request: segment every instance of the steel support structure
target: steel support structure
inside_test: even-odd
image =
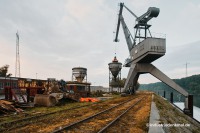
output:
[[[193,115],[193,99],[192,95],[189,95],[187,91],[186,91],[172,80],[157,68],[152,64],[148,63],[132,63],[129,71],[127,79],[125,83],[124,89],[129,91],[130,93],[134,93],[136,91],[135,88],[136,84],[140,74],[150,73],[152,75],[164,83],[172,88],[186,97],[185,101],[185,105],[184,112],[185,113],[191,116]]]
[[[115,80],[113,81],[114,78],[110,70],[109,71],[109,92],[113,92],[112,82],[118,82],[117,83],[117,88],[118,92],[122,93],[121,92],[121,88],[120,84],[121,76],[121,69],[119,72],[116,78],[116,81]]]

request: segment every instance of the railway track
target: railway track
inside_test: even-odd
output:
[[[66,109],[60,110],[61,111],[56,111],[48,113],[38,115],[29,117],[26,117],[21,119],[15,120],[8,122],[0,123],[0,132],[10,131],[21,128],[27,126],[31,125],[32,124],[37,123],[41,121],[43,121],[43,119],[50,119],[46,117],[48,117],[52,115],[53,116],[55,114],[59,114],[64,113],[75,110],[86,107],[89,107],[94,105],[94,106],[98,105],[99,106],[105,102],[106,101],[100,101],[100,102],[88,104],[86,105],[78,106]]]
[[[76,132],[96,132],[101,133],[111,126],[118,120],[126,113],[141,101],[144,97],[140,98],[133,98],[124,102],[118,104],[100,112],[86,118],[76,122],[70,124],[65,126],[60,127],[52,132],[53,133],[69,131]]]
[[[53,114],[60,113],[72,110],[81,108],[85,107],[90,106],[93,104],[97,104],[102,102],[97,102],[99,103],[95,103],[79,106],[78,106],[70,108],[57,111],[47,113],[34,116],[22,118],[22,119],[15,120],[7,122],[1,123],[0,126],[2,129],[0,129],[0,132],[7,130],[9,130],[20,127],[27,125],[34,122],[34,120],[36,120],[46,116],[53,115]],[[12,126],[14,125],[16,125],[16,126]],[[9,126],[9,129],[6,128],[8,128]],[[10,127],[11,125],[12,127]]]

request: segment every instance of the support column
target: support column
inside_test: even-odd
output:
[[[190,111],[190,116],[193,117],[193,95],[189,95],[188,98],[188,107]]]
[[[163,96],[165,99],[165,89],[164,92]]]
[[[9,98],[7,99],[12,100],[13,98],[12,99],[13,96],[10,86],[8,89],[9,94]]]
[[[30,101],[30,88],[26,88],[27,98],[27,103],[31,102]]]
[[[9,99],[9,95],[8,97],[9,92],[8,88],[4,88],[4,92],[5,98],[7,101]]]
[[[173,103],[173,92],[171,92],[170,97],[170,102]]]
[[[129,90],[131,86],[131,89],[133,89],[132,85],[133,86],[137,85],[135,84],[133,84],[138,82],[136,81],[138,80],[135,80],[136,82],[134,82],[134,78],[135,79],[137,75],[138,73],[136,69],[136,64],[131,64],[131,65],[127,78],[124,86],[124,90]],[[131,92],[133,90],[130,90],[130,94]]]
[[[184,111],[184,113],[192,117],[193,117],[193,95],[188,95],[188,98],[186,98],[185,105],[185,107],[183,111]]]

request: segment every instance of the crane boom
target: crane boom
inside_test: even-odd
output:
[[[120,8],[118,16],[118,20],[116,32],[116,36],[115,37],[114,42],[118,42],[118,36],[120,25],[120,17],[122,14],[123,7],[123,3],[120,3]]]
[[[120,18],[124,33],[128,48],[129,49],[129,53],[130,53],[132,48],[133,48],[134,45],[131,39],[132,36],[126,24],[122,15],[121,14]]]
[[[134,47],[136,38],[139,38],[139,43],[140,41],[140,39],[146,39],[147,37],[147,31],[148,29],[150,36],[151,34],[149,30],[149,27],[152,25],[148,25],[147,22],[154,17],[157,17],[160,11],[159,8],[153,7],[149,7],[149,8],[146,13],[145,13],[139,17],[132,12],[129,8],[124,5],[124,3],[120,3],[120,10],[119,10],[117,26],[116,33],[115,37],[114,42],[118,42],[118,37],[120,25],[121,22],[125,36],[129,51]],[[124,6],[136,19],[137,23],[134,28],[136,29],[135,36],[135,38],[131,40],[132,35],[131,34],[125,22],[122,14],[123,8]],[[140,30],[144,30],[144,36],[141,36],[140,34]]]
[[[114,42],[118,42],[118,37],[120,25],[120,21],[121,22],[125,37],[129,51],[130,52],[133,47],[133,43],[131,39],[132,36],[124,20],[122,13],[124,4],[122,3],[120,3],[120,8],[119,12],[118,21],[117,27],[116,34],[114,41]],[[128,9],[127,6],[126,9]]]

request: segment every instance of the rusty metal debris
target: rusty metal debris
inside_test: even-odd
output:
[[[13,102],[11,102],[4,100],[0,100],[0,112],[7,114],[10,112],[15,112],[20,113],[24,111],[20,108],[17,108],[15,107]]]
[[[61,93],[61,90],[60,90],[57,82],[56,81],[52,81],[52,82],[48,84],[49,85],[44,88],[46,88],[44,94],[36,94],[34,98],[34,105],[45,106],[49,107],[50,106],[55,106],[59,101],[59,100],[63,98],[63,93]]]

